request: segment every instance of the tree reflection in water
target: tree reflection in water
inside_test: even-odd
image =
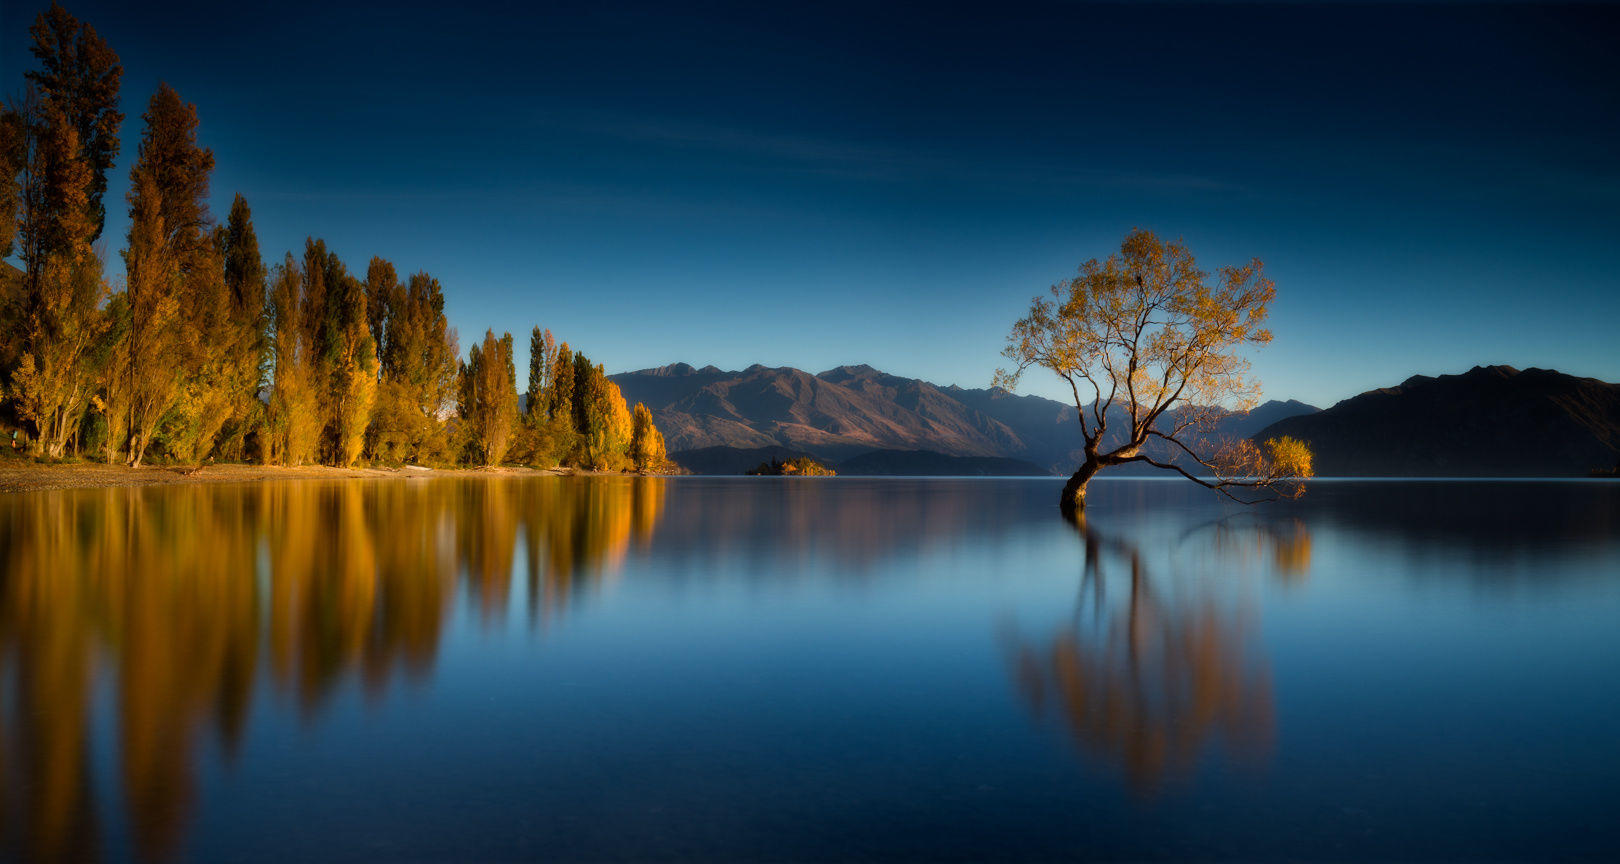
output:
[[[149,859],[175,853],[196,797],[194,753],[211,736],[229,753],[242,740],[253,699],[273,685],[312,716],[349,679],[378,695],[398,676],[421,676],[432,668],[459,579],[488,618],[504,613],[522,533],[530,619],[552,616],[619,566],[633,541],[649,537],[661,513],[664,487],[657,478],[307,482],[70,491],[0,496],[0,836],[8,852],[28,861],[83,860],[99,856],[102,819],[90,762],[92,718],[102,687],[111,687],[122,795],[137,852]]]
[[[1029,640],[1014,636],[1010,641],[1014,678],[1031,711],[1038,717],[1054,716],[1083,751],[1117,768],[1136,791],[1149,794],[1188,777],[1208,752],[1223,744],[1237,758],[1255,761],[1268,754],[1274,734],[1274,706],[1269,669],[1253,642],[1252,615],[1221,596],[1230,586],[1153,574],[1140,548],[1124,539],[1105,535],[1081,523],[1078,528],[1085,544],[1080,595],[1074,615],[1047,639]],[[1217,523],[1209,549],[1218,557],[1234,549],[1268,551],[1279,580],[1301,581],[1309,570],[1310,537],[1302,522],[1279,527],[1262,524],[1239,528]]]

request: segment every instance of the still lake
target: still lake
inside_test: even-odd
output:
[[[1620,849],[1620,483],[1318,481],[1302,500],[1245,509],[1180,480],[1096,480],[1083,530],[1057,517],[1058,479],[490,478],[177,486],[0,495],[0,853],[15,860],[371,861],[375,860],[1616,859]]]

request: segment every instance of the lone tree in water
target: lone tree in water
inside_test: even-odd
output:
[[[1267,440],[1261,447],[1248,440],[1222,441],[1213,437],[1217,420],[1231,413],[1248,411],[1258,402],[1259,384],[1246,378],[1250,364],[1238,353],[1247,346],[1268,344],[1272,335],[1263,326],[1276,289],[1257,259],[1242,267],[1223,267],[1213,274],[1203,272],[1182,242],[1166,244],[1149,231],[1137,230],[1125,237],[1118,254],[1082,265],[1078,276],[1052,287],[1051,298],[1035,297],[1028,315],[1013,326],[1004,355],[1016,366],[997,372],[996,385],[1011,391],[1027,368],[1041,367],[1052,371],[1070,385],[1083,440],[1083,460],[1063,489],[1060,506],[1072,518],[1084,510],[1087,483],[1103,468],[1137,462],[1179,473],[1197,483],[1242,501],[1303,494],[1302,478],[1311,476],[1311,454],[1307,445],[1289,438]]]

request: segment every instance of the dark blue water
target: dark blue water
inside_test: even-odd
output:
[[[151,488],[0,495],[0,839],[14,860],[663,860],[1614,859],[1620,856],[1620,484],[1595,482],[1317,482],[1303,500],[1246,509],[1176,480],[1097,480],[1083,528],[1057,517],[1057,480],[494,478]]]

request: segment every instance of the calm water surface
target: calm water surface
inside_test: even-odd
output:
[[[1301,502],[1242,509],[1181,481],[1099,480],[1084,531],[1058,519],[1050,480],[491,478],[174,487],[0,495],[0,842],[10,859],[252,861],[734,859],[1616,859],[1620,846],[1620,483],[1321,482]]]

